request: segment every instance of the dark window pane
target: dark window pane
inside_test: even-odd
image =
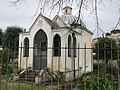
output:
[[[30,39],[26,38],[24,40],[24,57],[29,57],[29,40]]]
[[[54,45],[53,46],[54,56],[61,56],[61,39],[59,35],[57,33],[54,37],[53,42]]]
[[[71,57],[71,36],[69,34],[68,39],[68,56]]]

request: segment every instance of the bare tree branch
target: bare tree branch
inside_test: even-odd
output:
[[[115,29],[118,29],[120,26],[120,7],[119,9],[119,13],[118,20],[114,28],[113,29],[117,28]]]
[[[23,2],[25,3],[27,1],[23,0],[17,0],[13,1],[10,1],[11,5],[9,6],[14,6],[14,7]]]
[[[94,8],[95,7],[94,11],[95,9],[95,14],[96,26],[97,34],[99,37],[102,32],[102,34],[106,33],[101,29],[99,22],[98,11],[98,4],[97,0],[95,0],[94,4],[95,4]]]
[[[99,7],[98,6],[102,4],[104,7],[105,5],[104,1],[103,3],[104,0],[37,0],[38,2],[37,9],[35,14],[35,16],[37,12],[42,8],[42,13],[44,13],[46,8],[49,9],[50,15],[55,12],[54,11],[54,10],[58,12],[60,12],[62,10],[63,6],[67,5],[71,6],[75,6],[77,11],[77,16],[78,14],[77,21],[78,21],[82,19],[84,15],[84,10],[88,11],[91,13],[89,14],[94,14],[95,18],[94,18],[96,23],[96,27],[95,31],[97,31],[97,34],[102,33],[106,33],[101,29],[98,15],[98,11]],[[21,3],[27,1],[25,0],[13,0],[15,1],[10,0],[12,1],[10,2],[12,6],[16,6]],[[118,21],[115,27],[120,26],[120,14],[118,20]],[[117,7],[119,7],[120,9],[120,3],[119,3]],[[115,0],[107,0],[111,2]]]

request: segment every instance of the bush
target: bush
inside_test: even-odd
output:
[[[12,59],[14,55],[13,56],[13,52],[11,52],[9,48],[3,48],[3,50],[0,50],[0,62],[2,65],[2,74],[6,74],[7,72],[6,73],[7,69],[8,66],[8,69],[8,73],[13,71],[11,69],[9,70],[10,67],[7,65],[9,65],[10,58],[11,59]],[[1,62],[1,60],[2,60],[2,61]]]
[[[118,71],[116,67],[111,64],[105,64],[107,65],[103,64],[99,63],[101,64],[94,64],[93,67],[93,71],[97,73],[98,71],[98,69],[101,74],[107,74],[105,73],[110,74],[114,73],[112,74],[114,75],[112,76],[117,77],[118,73]],[[105,66],[106,68],[106,73],[105,70]],[[99,69],[98,68],[99,66]]]
[[[13,68],[10,66],[8,66],[8,73],[9,75],[13,73]]]
[[[98,77],[98,74],[92,73],[91,74],[87,74],[86,78],[85,76],[82,76],[83,78],[81,82],[79,82],[81,83],[76,86],[82,90],[84,90],[85,86],[86,86],[86,89],[87,90],[99,90],[97,89],[101,90],[103,90],[101,89],[105,90],[105,88],[108,90],[112,90],[114,87],[114,90],[118,90],[118,80],[114,78],[113,77],[112,75],[108,74],[106,74],[106,79],[105,76],[102,74],[101,73]],[[85,84],[85,79],[86,81],[86,85]]]
[[[2,74],[6,74],[8,64],[9,60],[9,49],[8,48],[4,48],[1,52],[1,58],[0,63],[2,59],[2,63],[0,64],[2,64],[1,68],[2,70]]]
[[[63,72],[59,71],[56,72],[57,79],[58,77],[60,81],[63,81],[64,77]]]

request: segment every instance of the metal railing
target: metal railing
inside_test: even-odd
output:
[[[57,51],[61,50],[61,55],[57,56],[54,56],[54,48],[49,47],[47,48],[39,48],[29,47],[29,55],[26,57],[24,57],[24,47],[19,47],[19,55],[15,49],[13,49],[3,48],[0,52],[0,63],[1,61],[0,68],[0,90],[72,90],[76,88],[79,90],[120,90],[120,58],[120,50],[117,48],[111,48],[113,47],[107,48],[87,48],[87,46],[83,47],[85,48],[78,48],[80,47],[74,48],[70,48],[72,52],[71,53],[76,49],[76,56],[73,55],[75,54],[71,54],[71,56],[68,56],[68,48],[66,47],[62,47]],[[38,65],[40,67],[34,66],[38,63],[33,61],[35,60],[41,61]],[[42,60],[46,60],[48,61],[44,62],[42,62]]]

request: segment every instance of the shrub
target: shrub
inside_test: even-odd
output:
[[[92,73],[91,74],[87,74],[86,78],[85,76],[82,76],[83,78],[81,82],[79,82],[81,83],[76,86],[82,90],[84,90],[85,86],[86,86],[86,90],[99,90],[97,89],[102,90],[102,89],[105,90],[105,88],[108,90],[112,90],[114,87],[114,90],[118,90],[118,80],[114,78],[113,77],[112,75],[108,74],[106,74],[106,78],[105,79],[105,75],[101,74],[98,76],[98,74]],[[86,84],[85,83],[86,80]]]
[[[57,78],[59,78],[60,81],[63,81],[64,77],[63,72],[59,71],[58,70],[56,74]]]
[[[109,64],[107,63],[106,65],[102,63],[98,64],[94,64],[93,67],[94,72],[98,72],[98,65],[99,67],[99,72],[102,74],[111,74],[115,77],[119,76],[118,75],[118,71],[116,67],[111,64]],[[106,68],[106,73],[105,70],[105,66]]]
[[[8,67],[8,73],[9,75],[13,73],[13,67],[9,66]]]

